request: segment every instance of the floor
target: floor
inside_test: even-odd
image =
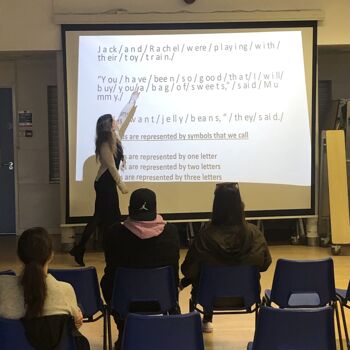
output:
[[[214,332],[210,334],[204,334],[205,346],[206,350],[245,350],[247,346],[247,342],[253,339],[254,331],[254,315],[234,315],[220,316],[215,316],[213,321],[214,327]],[[284,246],[270,246],[273,262],[268,271],[262,274],[261,279],[261,288],[263,290],[271,286],[276,260],[280,257],[294,259],[316,259],[330,256],[330,250],[326,248],[301,246],[282,245]],[[18,272],[21,268],[20,263],[16,257],[16,244],[15,239],[11,239],[4,237],[0,237],[0,270],[11,268]],[[333,256],[335,268],[336,288],[347,288],[350,275],[350,250],[343,248],[340,256]],[[89,324],[84,324],[81,330],[89,339],[91,346],[91,350],[102,350],[102,320]],[[99,277],[103,275],[104,261],[102,252],[88,252],[85,261],[87,266],[91,265],[96,267]],[[51,267],[72,267],[76,266],[71,256],[64,253],[56,253]],[[190,289],[188,287],[180,293],[180,305],[183,313],[188,312],[188,302]],[[117,338],[117,332],[113,326],[113,339]],[[181,262],[186,253],[185,249],[181,251]]]

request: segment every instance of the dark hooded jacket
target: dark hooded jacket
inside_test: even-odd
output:
[[[105,253],[106,265],[101,282],[101,286],[104,297],[107,302],[111,300],[113,288],[114,277],[117,267],[146,268],[159,267],[168,265],[173,266],[177,287],[179,279],[179,264],[178,266],[180,244],[176,226],[165,222],[159,214],[156,219],[152,221],[135,221],[128,219],[123,224],[117,223],[111,227],[105,238]]]
[[[253,224],[247,223],[243,229],[237,226],[232,226],[216,225],[209,223],[197,236],[190,247],[181,268],[184,278],[181,283],[184,287],[190,284],[196,285],[199,279],[201,265],[222,266],[245,265],[250,265],[257,266],[260,271],[265,271],[271,263],[271,256],[265,239],[261,231]]]

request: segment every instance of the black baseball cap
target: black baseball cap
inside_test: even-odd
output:
[[[151,221],[155,219],[157,215],[156,208],[156,194],[152,190],[145,188],[141,188],[136,190],[132,193],[130,197],[129,208],[129,217],[134,220],[139,221]]]

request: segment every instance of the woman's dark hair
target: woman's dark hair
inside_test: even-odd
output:
[[[100,151],[102,143],[107,143],[109,146],[113,154],[117,153],[116,152],[116,141],[117,141],[114,133],[112,129],[113,122],[113,118],[111,114],[104,114],[98,118],[96,126],[95,154],[97,159],[100,155]]]
[[[23,288],[26,311],[25,318],[31,319],[32,318],[42,316],[43,307],[47,292],[46,277],[43,268],[45,264],[49,260],[52,255],[52,242],[49,235],[45,229],[41,227],[34,227],[24,231],[18,240],[17,253],[18,256],[23,263],[24,267],[20,280],[21,284]]]
[[[245,225],[244,209],[244,205],[241,199],[239,188],[237,183],[223,183],[217,185],[214,196],[212,215],[212,220],[211,220],[214,225],[227,225],[238,226],[243,228]]]

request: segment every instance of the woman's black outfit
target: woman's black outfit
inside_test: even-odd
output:
[[[121,216],[118,193],[116,183],[108,169],[107,169],[94,184],[94,188],[96,193],[95,206],[94,214],[85,228],[80,241],[69,253],[74,256],[75,260],[79,265],[84,266],[83,258],[86,244],[93,233],[98,229],[103,236],[103,242],[104,240],[104,235],[108,227],[115,223],[121,221]],[[116,156],[114,156],[115,165],[118,170],[121,162],[124,158],[123,149],[121,143],[117,142]]]

